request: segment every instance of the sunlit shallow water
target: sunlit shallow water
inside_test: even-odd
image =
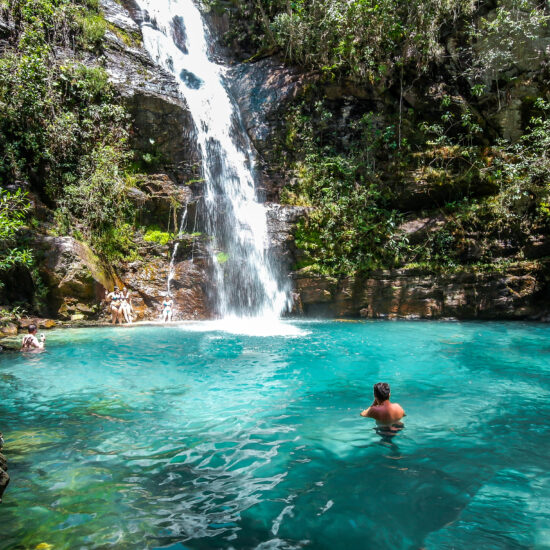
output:
[[[0,509],[0,548],[33,548],[45,542],[57,549],[147,548],[194,549],[221,548],[433,549],[458,548],[550,548],[550,327],[534,324],[402,322],[294,322],[273,336],[228,333],[227,326],[203,325],[65,330],[49,334],[47,353],[31,355],[5,354],[0,357],[0,430],[4,431],[12,481]],[[372,401],[372,384],[382,380],[392,384],[393,398],[406,408],[405,428],[392,439],[381,437],[358,412]]]

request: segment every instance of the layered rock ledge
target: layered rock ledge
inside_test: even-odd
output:
[[[332,317],[353,317],[397,319],[527,319],[548,320],[550,311],[548,307],[550,292],[546,275],[548,267],[531,263],[501,271],[477,273],[473,270],[441,274],[416,269],[373,272],[363,278],[347,278],[340,281],[297,273],[293,276],[296,288],[296,311],[309,316]]]

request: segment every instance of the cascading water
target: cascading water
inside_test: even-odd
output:
[[[192,115],[202,158],[202,171],[205,183],[206,232],[213,237],[211,251],[215,272],[216,298],[218,312],[221,317],[256,317],[277,318],[289,307],[289,287],[269,255],[266,208],[257,200],[253,170],[254,159],[249,139],[243,127],[238,109],[230,97],[224,84],[224,67],[209,59],[208,33],[199,11],[192,0],[137,0],[144,13],[142,28],[145,47],[153,59],[175,76]]]

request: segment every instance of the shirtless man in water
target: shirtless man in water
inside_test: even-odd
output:
[[[44,349],[45,345],[45,337],[42,333],[40,340],[36,337],[37,329],[36,325],[30,324],[28,327],[28,334],[24,336],[22,342],[21,351],[30,351],[40,349],[40,350]]]
[[[360,413],[362,417],[367,417],[375,419],[378,425],[385,426],[390,426],[400,421],[405,415],[405,413],[403,409],[399,404],[390,402],[390,386],[386,383],[378,383],[374,385],[374,401],[370,407]]]

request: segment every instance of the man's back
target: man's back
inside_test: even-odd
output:
[[[379,425],[390,425],[402,419],[405,414],[404,410],[399,404],[390,402],[390,388],[389,384],[380,382],[373,386],[374,400],[372,405],[360,413],[362,417],[367,417],[375,419]]]
[[[389,425],[402,419],[405,414],[403,409],[398,403],[392,403],[388,400],[381,404],[372,406],[368,410],[366,416],[373,418],[380,424]]]

